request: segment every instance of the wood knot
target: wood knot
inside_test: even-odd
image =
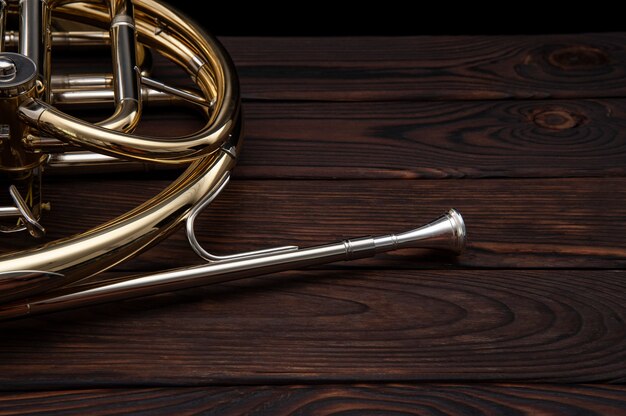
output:
[[[604,51],[594,47],[582,45],[565,47],[552,51],[548,57],[548,62],[553,66],[565,70],[583,70],[594,69],[606,65],[610,62],[609,55]]]
[[[532,121],[538,126],[547,129],[561,131],[577,127],[584,122],[584,116],[576,114],[564,109],[545,109],[537,111],[533,114]]]

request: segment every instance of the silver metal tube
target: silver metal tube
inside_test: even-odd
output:
[[[51,86],[52,90],[59,89],[109,89],[113,90],[114,79],[112,74],[103,73],[99,74],[94,73],[92,74],[71,74],[53,75],[51,79]]]
[[[213,106],[213,104],[200,95],[176,88],[170,86],[161,82],[155,80],[148,77],[142,77],[141,82],[142,84],[151,88],[157,91],[163,92],[194,104],[209,107]]]
[[[77,152],[60,153],[50,154],[48,162],[48,166],[55,168],[70,168],[94,166],[110,166],[120,164],[130,163],[129,162],[109,156],[97,153],[86,151],[79,151]]]
[[[54,106],[64,107],[97,108],[112,107],[114,104],[114,92],[110,89],[64,89],[60,90],[53,90],[51,101]],[[188,101],[175,97],[165,93],[146,88],[142,88],[142,101],[147,105],[160,105],[164,106],[171,105],[179,105],[188,103]]]
[[[51,77],[52,100],[53,105],[70,105],[109,106],[115,104],[115,92],[113,88],[114,79],[112,74],[73,74],[55,75]],[[173,87],[147,77],[141,77],[141,98],[142,104],[181,104],[186,103],[209,108],[213,103],[208,102],[200,93]]]
[[[42,67],[40,72],[43,84],[43,98],[45,102],[50,102],[51,96],[51,91],[50,84],[52,72],[51,64],[52,54],[52,10],[48,4],[48,0],[41,0],[42,32],[41,36],[42,42],[41,63]]]
[[[72,151],[63,153],[53,153],[49,155],[47,166],[47,171],[49,175],[76,174],[78,168],[81,173],[110,173],[113,169],[117,172],[147,172],[159,170],[172,169],[167,165],[155,165],[132,161],[125,160],[87,151]]]
[[[17,207],[0,207],[0,218],[12,218],[19,217],[22,215],[21,214]]]
[[[7,9],[7,4],[5,0],[0,0],[0,53],[5,51],[5,40]]]
[[[71,31],[67,32],[52,32],[52,36],[53,46],[67,46],[71,47],[80,46],[89,47],[110,45],[110,36],[109,32],[99,31]]]
[[[97,124],[101,127],[126,132],[132,132],[136,127],[141,116],[139,70],[136,57],[136,34],[132,0],[109,0],[110,10],[112,20],[110,30],[116,110],[110,118]]]
[[[405,248],[431,248],[452,251],[458,253],[465,246],[465,226],[461,216],[455,209],[450,211],[427,225],[401,234],[376,237],[367,237],[342,241],[337,243],[258,257],[249,257],[212,263],[195,267],[171,270],[149,275],[131,277],[116,282],[89,288],[78,286],[59,291],[42,299],[0,307],[0,320],[11,319],[116,301],[229,281],[288,270],[344,260],[348,261],[372,256],[378,253]]]
[[[36,65],[38,73],[42,75],[43,47],[43,40],[42,35],[43,31],[42,24],[42,0],[20,0],[19,4],[20,24],[20,30],[18,52],[30,58]]]
[[[86,47],[105,46],[110,45],[110,36],[109,32],[99,31],[71,31],[67,32],[52,32],[52,47]],[[3,39],[7,48],[14,48],[19,47],[19,42],[20,36],[19,32],[13,31],[5,31],[3,37],[0,41]]]

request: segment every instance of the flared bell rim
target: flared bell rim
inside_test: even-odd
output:
[[[460,254],[466,249],[467,243],[467,235],[465,221],[463,217],[459,211],[451,207],[446,214],[446,216],[451,224],[452,238],[451,250],[456,254]]]

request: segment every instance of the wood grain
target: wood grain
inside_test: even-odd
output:
[[[0,414],[51,413],[110,414],[122,411],[150,414],[307,414],[354,413],[395,414],[626,414],[626,343],[626,142],[626,32],[564,35],[319,38],[222,38],[241,76],[246,124],[245,148],[232,182],[198,222],[199,240],[219,254],[287,244],[310,246],[349,237],[395,232],[424,223],[451,207],[458,208],[468,222],[468,251],[458,258],[422,251],[405,250],[371,259],[275,274],[223,284],[53,314],[0,325]],[[45,221],[50,232],[45,242],[86,230],[137,206],[169,184],[174,171],[46,177],[45,195],[54,208]],[[180,231],[153,250],[107,273],[111,276],[199,264]],[[202,127],[197,115],[169,108],[161,112],[147,107],[138,134],[182,136]],[[153,77],[178,86],[189,86],[189,77],[157,56]],[[33,242],[0,239],[0,250]],[[88,55],[82,56],[64,67],[84,67]]]
[[[333,267],[430,268],[622,268],[626,266],[626,246],[622,243],[626,230],[626,178],[597,178],[593,179],[407,180],[314,181],[265,180],[233,181],[197,223],[198,239],[209,249],[220,254],[291,244],[305,247],[365,235],[399,232],[430,221],[451,207],[459,209],[466,221],[469,240],[467,252],[458,258],[431,256],[421,252],[405,251],[351,263],[336,263]],[[163,189],[170,181],[141,179],[133,172],[135,179],[88,177],[71,182],[59,179],[48,184],[48,197],[54,207],[47,220],[49,235],[47,241],[84,231],[131,209]],[[199,260],[190,248],[183,233],[179,232],[149,252],[123,266],[123,270],[142,271],[197,264]],[[18,244],[18,239],[2,240],[2,249]],[[27,239],[23,245],[34,243]]]
[[[609,414],[617,416],[626,414],[626,391],[624,387],[600,385],[557,385],[449,384],[388,384],[384,385],[357,385],[245,387],[180,388],[56,391],[8,394],[0,396],[0,415],[21,415],[28,413],[66,414],[72,412],[94,415],[118,414],[122,408],[135,414],[164,415],[178,414],[237,415],[320,415],[351,414],[456,415],[462,414],[503,415],[514,414],[556,416],[567,414]]]
[[[395,178],[568,177],[589,177],[624,176],[626,169],[626,100],[553,100],[541,101],[523,100],[519,101],[445,102],[341,103],[248,103],[244,108],[246,127],[242,157],[234,172],[240,178],[318,178],[363,179]]]
[[[521,98],[545,98],[616,97],[626,94],[626,33],[599,33],[590,34],[528,36],[450,36],[388,37],[291,38],[243,37],[222,38],[223,42],[236,64],[241,80],[244,98],[258,100],[339,101],[442,100],[475,100]]]
[[[248,384],[358,381],[363,382],[428,381],[618,382],[626,382],[626,273],[622,271],[524,271],[514,270],[480,271],[377,271],[373,270],[329,271],[290,272],[51,315],[3,324],[0,345],[0,389],[59,389],[116,386],[186,386],[213,384]]]
[[[245,127],[243,152],[233,174],[238,178],[253,179],[394,179],[421,178],[437,179],[456,178],[532,178],[625,176],[626,169],[626,99],[601,99],[597,100],[544,100],[449,102],[427,102],[357,103],[248,103],[244,105]],[[137,133],[151,136],[174,137],[193,133],[202,127],[202,120],[190,110],[146,108]],[[77,114],[95,122],[91,113]]]
[[[242,158],[235,172],[240,178],[381,178],[586,177],[623,176],[626,168],[625,136],[626,102],[622,99],[485,101],[490,97],[473,97],[484,101],[400,102],[333,103],[329,102],[249,102],[244,106],[245,126],[245,146]],[[169,108],[160,110],[146,108],[138,134],[173,137],[193,133],[202,127],[201,119],[194,114]],[[159,61],[154,76],[169,83],[188,86],[180,70]],[[71,110],[75,114],[94,122],[98,118]]]
[[[224,37],[220,39],[233,59],[239,76],[244,100],[281,101],[407,101],[581,98],[623,97],[626,92],[626,33],[593,33],[535,36],[428,36],[406,37]],[[191,85],[183,72],[156,54],[154,77],[175,85]],[[68,68],[84,66],[84,61],[65,63]]]

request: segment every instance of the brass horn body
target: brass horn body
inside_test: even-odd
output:
[[[25,250],[0,255],[0,320],[168,291],[334,261],[356,259],[399,248],[424,247],[460,253],[465,245],[465,226],[461,215],[453,209],[428,225],[402,234],[348,240],[324,246],[302,249],[291,246],[218,257],[204,250],[194,235],[194,221],[197,215],[219,195],[237,161],[242,142],[242,117],[237,72],[227,52],[216,39],[186,17],[157,0],[0,0],[0,173],[8,184],[4,206],[0,206],[0,230],[8,239],[25,232],[36,238],[43,235],[46,205],[42,196],[42,178],[47,172],[88,169],[115,169],[122,165],[150,164],[185,168],[182,174],[159,194],[124,215],[80,234]],[[157,244],[185,223],[191,248],[205,261],[196,267],[177,269],[94,284],[83,282]],[[205,126],[189,136],[169,138],[139,136],[134,133],[145,105],[186,105],[203,115]],[[53,50],[67,46],[111,46],[112,73],[78,74],[52,74]],[[168,85],[150,77],[150,56],[157,52],[183,69],[196,87],[192,89]],[[94,106],[113,103],[114,111],[95,125],[63,112],[62,108],[85,105]]]

